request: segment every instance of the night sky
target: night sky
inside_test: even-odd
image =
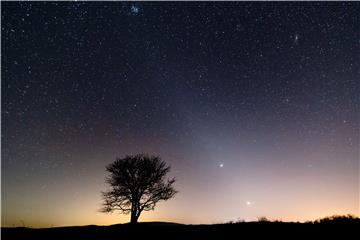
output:
[[[2,226],[52,226],[96,224],[103,225],[128,222],[130,216],[115,214],[109,215],[99,212],[101,205],[101,191],[105,189],[106,165],[127,154],[146,153],[160,155],[172,168],[169,176],[177,179],[175,186],[179,192],[174,199],[158,204],[156,209],[141,216],[139,221],[168,221],[184,223],[216,223],[241,219],[252,221],[261,216],[288,221],[312,220],[332,214],[359,214],[359,148],[360,2],[330,2],[326,3],[276,2],[166,2],[1,2],[1,100],[2,132],[1,142],[2,194]]]

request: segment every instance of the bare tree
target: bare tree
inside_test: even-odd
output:
[[[141,154],[132,156],[127,156],[123,158],[118,158],[112,163],[107,166],[106,169],[109,173],[106,179],[106,183],[110,184],[110,189],[102,193],[103,195],[103,207],[100,211],[109,213],[117,210],[124,214],[131,214],[131,223],[137,223],[140,214],[144,211],[154,210],[157,202],[161,200],[167,200],[173,197],[177,192],[172,185],[175,181],[175,179],[165,179],[166,174],[170,171],[170,167],[158,157]]]

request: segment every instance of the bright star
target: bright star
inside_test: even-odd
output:
[[[250,201],[246,201],[246,205],[250,206],[251,204],[251,202]]]
[[[222,163],[218,165],[221,167],[222,169],[224,166]]]

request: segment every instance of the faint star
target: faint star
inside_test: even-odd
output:
[[[296,34],[291,38],[293,38],[293,42],[294,44],[298,44],[300,36],[297,34]]]

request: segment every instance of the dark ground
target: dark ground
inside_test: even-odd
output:
[[[47,239],[51,240],[60,239],[85,239],[93,240],[130,239],[183,239],[187,240],[192,239],[250,239],[266,238],[269,239],[312,239],[316,238],[321,239],[352,239],[356,239],[360,231],[360,220],[348,222],[308,223],[261,222],[255,222],[207,225],[186,225],[171,223],[152,222],[150,223],[140,223],[136,225],[122,224],[107,226],[94,226],[96,225],[73,227],[58,227],[38,229],[20,227],[16,228],[2,228],[2,234],[1,239],[6,240],[15,240],[19,239],[30,240],[38,240]]]

